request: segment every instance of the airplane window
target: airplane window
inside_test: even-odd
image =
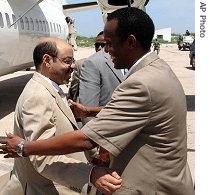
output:
[[[5,14],[7,23],[7,27],[10,28],[11,24],[9,16],[6,12]]]
[[[57,23],[56,27],[57,25],[57,32],[59,32],[59,27]]]
[[[46,23],[46,31],[49,32],[49,25],[47,20]]]
[[[26,29],[29,30],[29,22],[27,17],[25,17]]]
[[[37,19],[36,20],[35,24],[36,23],[35,27],[36,25],[36,31],[39,31],[39,23]]]
[[[52,23],[50,21],[50,31],[53,32]]]
[[[108,0],[108,4],[110,5],[117,6],[121,6],[128,5],[128,0],[119,0],[121,1],[117,0]],[[133,4],[134,0],[130,0],[130,3]]]
[[[54,28],[54,32],[56,32],[56,27],[54,23],[53,24]]]
[[[40,31],[43,31],[42,21],[40,19],[39,21],[40,27]]]
[[[20,21],[21,29],[24,29],[24,23],[22,18],[20,18]],[[21,17],[21,16],[20,15],[20,17]]]
[[[3,28],[4,26],[3,17],[1,11],[0,13],[0,27]]]
[[[30,25],[32,30],[34,31],[34,23],[32,18],[30,18]]]
[[[17,22],[15,22],[16,20],[16,18],[14,14],[12,14],[13,24],[14,24],[14,28],[17,29]]]
[[[59,23],[59,31],[61,34],[61,25]]]
[[[44,32],[46,32],[46,30],[45,21],[42,21],[43,29]]]

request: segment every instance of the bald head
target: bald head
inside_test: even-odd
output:
[[[35,48],[33,54],[33,58],[36,69],[38,69],[41,64],[43,60],[43,56],[46,54],[47,54],[53,57],[57,57],[59,52],[62,52],[63,49],[69,49],[73,54],[73,50],[71,46],[65,41],[61,39],[54,37],[47,37],[45,38],[41,38],[40,41]]]
[[[36,71],[53,81],[57,83],[58,85],[68,83],[71,76],[71,74],[73,70],[73,68],[71,67],[74,62],[73,50],[71,46],[65,41],[61,39],[52,37],[48,37],[50,38],[42,38],[38,44],[35,48],[33,54],[34,62],[36,69]]]
[[[56,37],[44,37],[40,38],[39,44],[40,43],[45,42],[52,42],[65,44],[70,45],[66,42],[67,41]]]

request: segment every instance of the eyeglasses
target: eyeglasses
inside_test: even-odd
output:
[[[74,58],[68,57],[64,58],[64,59],[57,57],[54,58],[60,59],[58,60],[62,63],[64,63],[70,65],[74,64],[76,61]]]
[[[105,47],[106,43],[100,42],[96,42],[95,44],[95,48],[99,48],[101,45],[102,48]]]

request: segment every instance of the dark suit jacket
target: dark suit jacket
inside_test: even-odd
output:
[[[80,80],[79,82],[80,76],[80,71],[83,63],[85,59],[86,58],[82,59],[81,59],[77,61],[76,62],[72,77],[72,78],[69,89],[68,94],[68,99],[70,99],[74,101],[75,102],[76,102],[79,95],[79,86]]]
[[[103,50],[101,50],[92,55],[83,62],[82,67],[80,71],[80,75],[79,96],[79,102],[83,104],[83,105],[94,106],[105,106],[109,101],[115,88],[121,83],[123,79],[123,75],[121,70],[114,69],[114,65],[110,57],[110,55]],[[87,118],[83,120],[83,124],[85,124],[93,118],[87,117],[89,118]]]

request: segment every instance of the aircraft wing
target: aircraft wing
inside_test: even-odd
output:
[[[125,6],[131,4],[132,7],[136,7],[140,9],[144,9],[147,4],[148,4],[149,0],[98,0],[96,1],[88,2],[72,4],[64,4],[63,7],[64,13],[75,12],[82,11],[80,10],[85,10],[93,8],[100,7],[102,11],[102,15],[106,13],[107,12],[109,13],[115,10]]]
[[[98,7],[98,5],[96,1],[91,1],[93,2],[87,2],[81,3],[71,4],[73,3],[69,4],[64,4],[63,7],[64,13],[75,12],[81,11],[83,10],[87,10],[89,9]]]

